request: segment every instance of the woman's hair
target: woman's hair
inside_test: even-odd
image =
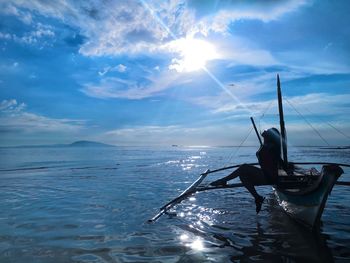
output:
[[[266,143],[271,144],[276,155],[277,156],[281,156],[281,136],[279,131],[275,128],[271,128],[267,130],[265,130],[262,134],[262,135]]]

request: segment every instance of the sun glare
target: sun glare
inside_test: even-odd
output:
[[[204,40],[192,38],[184,38],[176,40],[172,43],[172,49],[180,54],[180,58],[174,58],[172,61],[172,65],[168,68],[177,70],[179,72],[189,72],[198,70],[204,67],[208,61],[218,58],[218,54],[216,51],[214,46],[210,43]]]

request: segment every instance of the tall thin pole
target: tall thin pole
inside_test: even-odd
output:
[[[251,121],[257,136],[260,143],[260,145],[262,145],[262,141],[260,137],[259,133],[256,127],[253,117],[250,117]]]
[[[279,74],[277,74],[277,87],[278,103],[280,122],[280,127],[282,139],[282,143],[283,159],[285,167],[287,167],[288,163],[287,150],[287,140],[285,127],[283,109],[282,100],[282,96],[281,91]]]

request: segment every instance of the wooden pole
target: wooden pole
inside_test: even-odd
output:
[[[287,147],[287,141],[285,125],[284,120],[283,108],[282,101],[282,97],[280,83],[280,79],[278,73],[277,76],[277,87],[278,103],[279,113],[280,123],[280,127],[282,139],[282,149],[284,165],[286,167],[288,167]]]
[[[260,145],[262,145],[262,141],[258,131],[255,124],[253,117],[250,117],[251,121],[257,136],[260,143]]]
[[[205,174],[209,174],[218,172],[226,170],[240,167],[243,164],[236,164],[238,165],[229,166],[213,170],[211,170],[207,172],[205,172]],[[259,163],[247,163],[245,164],[252,165],[259,165]]]
[[[208,169],[206,172],[201,174],[196,181],[195,181],[184,191],[177,197],[172,200],[160,208],[160,211],[153,217],[146,222],[150,223],[153,223],[175,205],[185,199],[190,195],[194,193],[197,186],[201,185],[200,184],[205,178],[208,175],[209,171]]]

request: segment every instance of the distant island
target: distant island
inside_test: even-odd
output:
[[[116,146],[94,141],[80,140],[82,141],[76,141],[72,143],[68,144],[60,144],[42,145],[28,145],[9,147],[0,147],[3,148],[45,148],[60,147],[64,148],[65,147],[116,147]]]
[[[83,141],[77,141],[67,145],[70,147],[115,147],[115,146],[98,142],[91,141],[87,141],[81,140]]]

